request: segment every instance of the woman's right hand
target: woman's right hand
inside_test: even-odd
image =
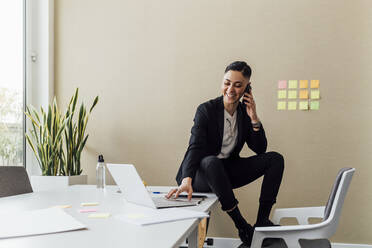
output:
[[[185,178],[184,178],[178,188],[174,189],[171,189],[167,195],[166,194],[166,198],[171,198],[175,193],[175,198],[178,198],[179,194],[183,192],[185,192],[188,194],[188,198],[189,202],[191,200],[193,191],[192,186],[192,179],[191,177],[187,177]]]

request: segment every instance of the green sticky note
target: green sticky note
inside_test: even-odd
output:
[[[289,102],[288,103],[288,110],[296,110],[297,108],[297,102],[291,101]]]
[[[285,110],[286,108],[286,102],[284,101],[279,101],[277,104],[277,110]]]
[[[311,93],[311,99],[319,99],[320,97],[320,91],[318,90],[312,90]]]
[[[302,110],[308,110],[309,105],[308,107],[308,101],[300,101],[299,104],[299,109]]]
[[[288,83],[288,88],[292,89],[296,89],[297,87],[298,81],[296,80],[289,80]]]
[[[319,101],[312,101],[310,104],[310,109],[313,110],[319,110]]]
[[[287,97],[287,93],[286,90],[279,90],[278,93],[278,97],[279,99],[283,99]]]
[[[288,98],[291,99],[296,99],[297,97],[297,91],[295,90],[289,90],[288,93]]]

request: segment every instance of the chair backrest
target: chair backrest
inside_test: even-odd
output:
[[[4,197],[9,196],[33,192],[30,182],[30,181],[25,168],[20,166],[0,166],[0,197]]]
[[[326,230],[325,229],[326,233],[325,237],[329,238],[336,232],[342,208],[345,198],[347,192],[352,178],[356,168],[344,168],[339,171],[334,184],[327,204],[325,208],[324,216],[323,221],[327,221],[328,223]]]

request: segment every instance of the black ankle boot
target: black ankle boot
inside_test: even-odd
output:
[[[242,241],[245,246],[250,246],[251,244],[252,239],[254,230],[252,226],[248,224],[243,228],[242,229],[238,229],[239,233],[240,240]]]

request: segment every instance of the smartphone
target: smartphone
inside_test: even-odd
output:
[[[246,93],[250,94],[251,92],[252,86],[251,88],[250,84],[248,84],[245,89],[244,93]],[[243,99],[243,103],[246,104],[246,103]]]

